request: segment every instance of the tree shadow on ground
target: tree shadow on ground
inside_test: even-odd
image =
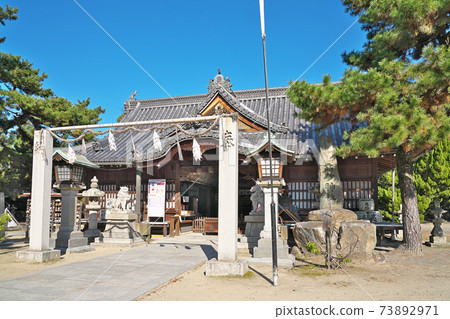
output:
[[[380,241],[379,241],[376,246],[374,250],[377,251],[388,252],[399,247],[402,243],[402,241],[395,240],[393,241],[389,239],[384,239]]]
[[[8,253],[12,250],[14,250],[23,249],[27,247],[29,243],[29,239],[23,238],[6,238],[5,242],[0,243],[0,255]]]

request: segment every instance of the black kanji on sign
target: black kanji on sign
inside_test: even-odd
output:
[[[327,183],[326,185],[325,183],[325,195],[328,200],[337,200],[335,194],[336,189],[336,185]]]
[[[231,131],[226,130],[224,133],[224,140],[223,144],[224,150],[226,150],[230,147],[235,145],[233,141],[234,140],[233,135]]]

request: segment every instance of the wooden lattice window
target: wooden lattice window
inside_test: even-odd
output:
[[[320,184],[316,181],[310,180],[304,181],[291,181],[287,183],[287,188],[288,194],[292,199],[292,203],[301,210],[313,210],[314,208],[313,204],[316,200],[316,195],[310,191]]]
[[[342,182],[343,186],[344,198],[344,208],[354,210],[358,210],[359,199],[372,199],[373,197],[372,187],[372,183],[371,179],[343,179]]]
[[[175,181],[167,181],[166,184],[166,209],[170,209],[170,208],[174,209],[176,208],[175,191]]]

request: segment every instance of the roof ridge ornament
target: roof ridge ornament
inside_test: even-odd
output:
[[[126,114],[130,111],[132,111],[137,104],[130,105],[132,101],[136,101],[137,90],[135,90],[129,97],[129,99],[124,102],[124,110],[123,114],[125,115]]]
[[[231,85],[230,80],[228,77],[224,78],[222,74],[220,69],[218,69],[218,74],[213,78],[215,79],[210,79],[209,84],[207,87],[208,89],[208,93],[212,93],[212,92],[225,90],[234,95],[233,91],[231,90],[232,84]]]

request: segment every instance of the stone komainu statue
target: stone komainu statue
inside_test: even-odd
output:
[[[112,205],[112,209],[115,211],[126,211],[127,207],[127,205],[130,201],[132,196],[128,194],[128,188],[124,186],[119,188],[120,189],[117,195],[117,198],[113,201]]]

